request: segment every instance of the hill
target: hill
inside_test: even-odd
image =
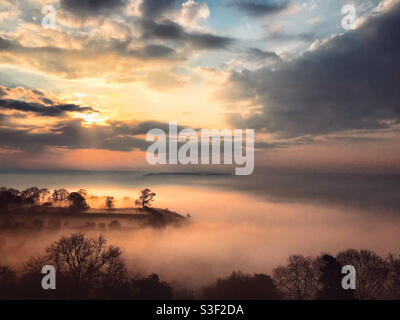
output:
[[[100,229],[105,230],[109,229],[130,228],[150,227],[161,228],[170,225],[180,225],[186,222],[186,218],[179,214],[166,209],[154,208],[138,208],[116,209],[91,209],[83,211],[79,211],[69,208],[55,207],[35,206],[28,208],[21,208],[3,211],[0,216],[0,228],[5,229],[25,228],[34,229],[42,229],[46,228],[55,229],[63,228],[84,229]]]

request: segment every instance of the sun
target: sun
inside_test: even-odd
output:
[[[98,116],[100,115],[96,112],[87,112],[89,113],[81,114],[80,113],[74,114],[74,118],[80,118],[84,120],[85,121],[81,124],[84,126],[87,126],[95,124],[98,125],[107,125],[107,119],[104,117]]]

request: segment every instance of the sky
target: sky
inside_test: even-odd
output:
[[[150,129],[161,128],[166,130],[170,121],[176,121],[181,128],[206,129],[255,129],[255,182],[270,168],[311,171],[392,174],[399,174],[399,107],[400,59],[399,26],[400,4],[398,0],[315,0],[307,1],[285,0],[224,0],[220,1],[170,0],[64,0],[46,1],[36,0],[16,1],[0,0],[0,169],[154,170],[146,164],[145,153],[148,146],[144,136]],[[353,5],[357,18],[354,28],[344,29],[342,8],[346,5]],[[55,29],[44,28],[41,23],[47,12],[41,9],[50,3],[55,9]],[[168,166],[157,170],[177,171],[194,169],[181,166]],[[207,171],[225,169],[206,167]]]

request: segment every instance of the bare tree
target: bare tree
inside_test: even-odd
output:
[[[316,292],[318,277],[314,262],[311,257],[304,257],[300,255],[293,255],[288,258],[288,262],[287,266],[279,266],[273,270],[273,277],[278,287],[285,295],[289,299],[296,299],[300,300],[311,299],[315,296]]]
[[[151,206],[151,202],[153,202],[156,195],[156,194],[151,191],[151,190],[147,188],[143,190],[142,190],[139,195],[139,200],[138,198],[135,202],[136,206],[144,208],[149,207]]]
[[[125,275],[125,265],[121,258],[121,250],[115,246],[106,246],[106,241],[104,237],[100,235],[97,239],[91,238],[85,238],[82,233],[76,233],[67,238],[63,237],[58,241],[54,243],[46,249],[48,255],[48,259],[56,265],[58,271],[72,278],[76,288],[78,289],[84,284],[100,279],[104,279],[117,281]]]
[[[41,203],[45,203],[47,198],[50,194],[50,192],[47,188],[43,188],[39,190],[40,198]]]
[[[392,254],[390,254],[386,259],[388,265],[389,271],[386,287],[388,293],[388,297],[386,298],[393,299],[400,299],[400,256],[396,256]]]
[[[388,276],[388,266],[384,259],[383,259],[373,252],[368,250],[364,250],[348,249],[348,250],[340,252],[336,256],[341,265],[352,265],[356,270],[356,284],[355,297],[358,299],[375,299],[379,297],[384,288],[384,284]]]

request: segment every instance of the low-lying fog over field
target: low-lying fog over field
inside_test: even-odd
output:
[[[0,264],[10,265],[20,268],[29,257],[43,254],[45,247],[63,235],[68,235],[79,230],[90,236],[105,234],[109,244],[119,245],[123,252],[123,257],[130,269],[142,274],[156,273],[164,280],[197,288],[214,280],[218,277],[226,276],[235,270],[251,273],[270,273],[273,268],[284,263],[290,254],[317,255],[323,252],[335,253],[348,248],[362,249],[367,248],[384,256],[390,252],[397,252],[400,238],[400,219],[392,213],[382,211],[381,215],[374,215],[371,210],[356,205],[352,207],[346,203],[334,206],[328,205],[326,201],[314,202],[304,199],[284,199],[269,201],[258,192],[252,193],[221,187],[229,177],[197,177],[197,183],[186,183],[189,177],[169,176],[159,177],[156,183],[153,178],[138,181],[149,186],[157,194],[153,206],[181,214],[187,220],[183,225],[155,228],[150,226],[132,227],[121,219],[95,220],[94,225],[87,225],[87,221],[94,221],[84,216],[70,218],[76,222],[63,225],[58,229],[45,227],[40,230],[4,230],[0,232]],[[111,181],[104,187],[104,175],[95,176],[81,175],[67,179],[61,175],[58,180],[66,182],[62,186],[71,191],[84,187],[89,194],[115,197],[117,206],[124,197],[136,198],[142,186],[131,180],[130,185]],[[15,174],[1,177],[9,186],[13,180],[15,188],[30,185],[25,175]],[[88,217],[101,213],[105,209],[92,209],[87,212]],[[136,210],[111,211],[110,215],[129,214]],[[121,228],[108,228],[111,220],[119,220]],[[176,180],[176,185],[165,187],[162,182]],[[48,182],[46,175],[40,175],[45,178],[37,184]]]

